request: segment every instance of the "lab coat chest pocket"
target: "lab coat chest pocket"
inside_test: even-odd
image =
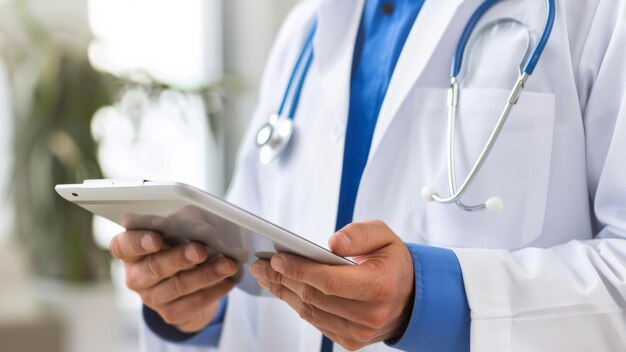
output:
[[[499,212],[467,212],[453,205],[429,203],[424,206],[418,230],[430,243],[451,246],[478,246],[488,248],[516,248],[529,244],[541,234],[546,204],[550,170],[555,108],[554,95],[525,91],[512,112],[487,160],[463,198],[464,203],[470,205],[481,203],[494,195],[504,199],[504,209]],[[461,184],[483,149],[509,96],[509,91],[501,89],[465,89],[461,91],[457,114],[456,137],[455,141],[457,185]],[[449,194],[446,161],[446,122],[445,90],[424,89],[418,94],[416,109],[419,121],[415,133],[427,142],[418,153],[424,157],[423,179],[445,195]],[[435,109],[430,99],[441,102]]]

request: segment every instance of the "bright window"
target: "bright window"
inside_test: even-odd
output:
[[[208,83],[219,77],[222,71],[221,52],[221,9],[220,0],[89,0],[89,22],[96,39],[91,46],[89,52],[91,62],[98,68],[122,76],[131,76],[139,72],[147,74],[157,81],[184,87],[192,87]]]

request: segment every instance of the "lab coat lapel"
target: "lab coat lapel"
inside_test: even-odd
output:
[[[314,42],[315,64],[319,70],[324,98],[327,103],[333,119],[340,119],[347,122],[349,103],[349,94],[352,62],[354,45],[363,9],[364,0],[322,0],[318,12],[318,28]]]
[[[370,151],[369,160],[374,155],[387,129],[415,83],[423,72],[437,46],[452,20],[460,4],[465,0],[438,0],[425,2],[408,36],[403,50],[399,58],[381,108]]]

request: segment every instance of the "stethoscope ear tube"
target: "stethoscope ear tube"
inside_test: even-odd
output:
[[[478,23],[485,13],[497,3],[502,0],[486,0],[480,5],[471,17],[462,33],[454,55],[451,70],[451,77],[458,77],[462,67],[464,55],[468,42]],[[547,12],[545,27],[537,44],[523,70],[523,72],[531,76],[541,57],[551,35],[556,16],[556,0],[546,0]]]
[[[543,32],[533,53],[524,69],[525,74],[532,75],[547,44],[551,35],[556,17],[556,0],[546,0],[547,6],[547,17]]]
[[[293,120],[295,116],[303,86],[313,59],[313,41],[317,26],[317,22],[315,21],[295,64],[279,107],[277,113],[270,116],[267,123],[263,124],[258,130],[256,138],[256,144],[260,149],[260,153],[259,157],[262,164],[268,164],[277,158],[289,143],[293,134],[294,124]],[[289,106],[289,110],[286,114],[284,110],[289,99],[291,100]]]

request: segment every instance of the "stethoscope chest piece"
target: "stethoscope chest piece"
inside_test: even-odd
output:
[[[287,146],[293,134],[293,119],[285,116],[279,116],[275,114],[270,117],[268,122],[261,127],[257,133],[256,140],[257,147],[260,147],[260,162],[265,165],[271,163]]]

